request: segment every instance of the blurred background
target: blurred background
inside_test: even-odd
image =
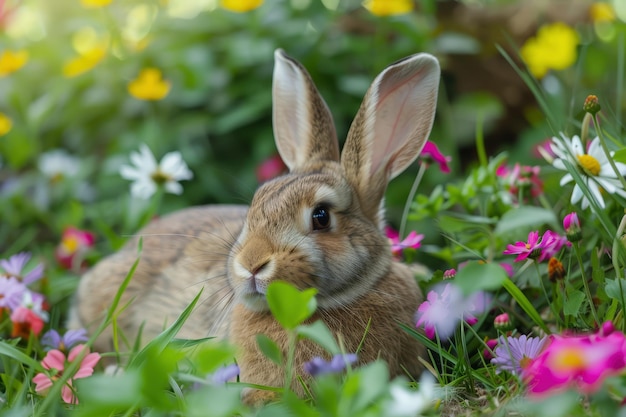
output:
[[[488,154],[508,150],[509,162],[539,163],[532,147],[581,119],[582,109],[572,106],[594,91],[603,91],[605,102],[614,103],[619,69],[617,53],[623,41],[626,2],[469,0],[459,1],[245,0],[0,0],[0,253],[7,255],[23,250],[51,253],[67,226],[90,230],[97,236],[93,260],[115,249],[152,216],[195,204],[248,203],[258,183],[281,170],[271,132],[271,81],[274,48],[282,48],[305,65],[332,110],[341,142],[370,82],[385,66],[408,55],[424,51],[439,57],[443,72],[436,122],[431,138],[452,161],[452,174],[428,170],[419,190],[427,193],[437,184],[459,178],[476,161],[475,140],[477,130],[484,133]],[[147,144],[158,160],[170,151],[179,151],[194,177],[183,183],[183,195],[165,194],[155,210],[155,201],[130,197],[129,182],[118,173],[141,144]],[[519,49],[536,37],[541,26],[559,22],[575,31],[574,62],[532,74],[546,92],[547,104],[563,117],[546,119],[530,89],[501,51],[525,71]],[[417,168],[417,164],[392,183],[387,196],[390,222],[397,225]],[[554,54],[567,48],[554,35]],[[607,111],[621,114],[623,104],[621,109],[608,106]]]

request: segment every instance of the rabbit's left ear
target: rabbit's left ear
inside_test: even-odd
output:
[[[283,50],[277,49],[275,53],[275,63],[273,77],[273,127],[276,145],[283,160],[291,172],[296,169],[316,160],[339,161],[339,148],[332,116],[325,102],[319,93],[310,76],[300,63],[286,55]]]
[[[391,65],[378,75],[370,87],[352,124],[342,153],[341,160],[348,179],[357,192],[363,210],[370,219],[377,221],[381,202],[388,182],[408,167],[419,155],[430,133],[433,124],[436,108],[440,71],[438,61],[430,54],[416,54]]]

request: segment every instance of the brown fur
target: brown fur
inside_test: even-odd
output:
[[[243,382],[279,386],[285,382],[281,369],[262,355],[256,344],[256,334],[265,334],[274,340],[285,355],[288,349],[287,336],[269,312],[265,294],[268,284],[279,279],[300,288],[317,288],[318,309],[311,321],[322,319],[348,352],[356,352],[370,322],[371,326],[358,353],[360,364],[381,358],[388,362],[391,375],[402,374],[404,368],[415,377],[420,371],[419,357],[424,348],[401,329],[399,323],[412,324],[421,296],[410,267],[393,261],[387,238],[382,233],[381,207],[387,182],[404,169],[419,155],[432,125],[439,75],[438,63],[431,56],[416,55],[389,67],[374,80],[355,119],[341,158],[329,110],[302,66],[277,50],[274,80],[274,118],[276,143],[291,172],[259,187],[249,208],[238,206],[210,206],[183,210],[153,222],[117,252],[98,264],[82,278],[70,326],[86,326],[91,331],[100,321],[136,257],[138,237],[144,238],[142,258],[122,301],[130,304],[118,319],[119,328],[132,339],[144,325],[144,340],[152,338],[173,321],[203,287],[202,301],[189,318],[179,336],[195,338],[210,336],[228,337],[241,349],[237,358]],[[297,345],[294,370],[302,377],[302,365],[314,356],[326,356],[320,347],[305,339]],[[330,225],[324,229],[314,227],[313,214],[320,205],[330,214]],[[251,404],[265,401],[272,395],[263,391],[247,391],[244,399]],[[95,350],[111,350],[112,334],[108,330],[95,341]],[[296,381],[291,386],[299,395],[304,392]]]

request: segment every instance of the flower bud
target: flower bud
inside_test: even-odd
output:
[[[565,230],[568,241],[573,242],[579,242],[582,238],[582,232],[579,220],[576,212],[573,212],[567,215],[566,215],[563,221],[563,226]]]
[[[443,272],[443,279],[446,280],[453,279],[456,275],[456,270],[454,269],[449,269]]]
[[[513,329],[512,328],[512,324],[510,319],[508,313],[503,313],[495,317],[494,322],[494,327],[499,330],[504,331]]]
[[[588,113],[595,116],[601,109],[597,96],[593,95],[589,95],[585,100],[584,104],[583,105],[583,110]]]

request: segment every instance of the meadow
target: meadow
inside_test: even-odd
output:
[[[437,416],[626,416],[626,35],[626,0],[582,1],[289,0],[0,0],[0,416]],[[270,310],[293,342],[304,337],[324,347],[329,356],[310,358],[304,398],[291,392],[293,350],[282,352],[270,338],[258,336],[259,347],[270,360],[285,369],[285,387],[253,386],[276,393],[273,401],[254,408],[240,399],[248,384],[238,381],[237,346],[211,338],[188,340],[176,336],[200,298],[154,340],[131,344],[129,351],[96,352],[92,346],[99,332],[115,327],[124,288],[134,279],[131,268],[96,333],[67,328],[68,313],[81,275],[155,219],[182,208],[204,204],[248,204],[257,186],[287,171],[274,145],[271,114],[273,58],[278,47],[304,64],[331,109],[341,142],[372,79],[390,63],[422,51],[438,58],[442,72],[435,122],[427,144],[416,162],[389,185],[385,197],[389,248],[397,261],[422,265],[415,277],[425,298],[416,306],[414,322],[402,329],[427,347],[423,373],[390,379],[383,360],[357,366],[358,352],[346,352],[324,324],[307,322],[317,309],[315,290],[300,291],[281,282],[270,285],[267,296]]]

